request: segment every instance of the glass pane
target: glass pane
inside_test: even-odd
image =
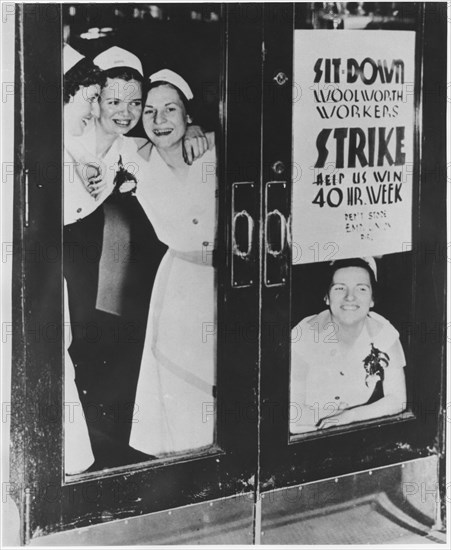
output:
[[[298,7],[294,35],[294,70],[295,94],[293,112],[293,158],[298,176],[293,183],[292,208],[293,267],[292,276],[292,325],[290,409],[290,431],[292,435],[317,433],[379,418],[406,414],[410,379],[406,330],[412,318],[412,208],[414,179],[415,77],[415,34],[413,13],[400,4],[322,3]]]
[[[207,452],[215,442],[216,326],[216,270],[213,262],[216,245],[216,157],[213,133],[219,122],[220,34],[219,5],[117,4],[64,4],[64,131],[65,139],[64,224],[64,261],[66,334],[65,379],[65,453],[66,475],[193,453]]]

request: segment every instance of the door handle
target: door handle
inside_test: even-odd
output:
[[[233,219],[232,226],[233,243],[232,250],[234,254],[244,259],[249,258],[252,252],[253,246],[253,240],[254,222],[252,218],[246,210],[242,210],[241,212],[236,213]],[[237,231],[237,225],[240,225],[242,221],[245,221],[247,225],[247,243],[242,241],[241,231]]]
[[[266,246],[267,253],[271,254],[273,257],[277,257],[283,253],[286,244],[287,228],[287,221],[284,215],[277,209],[267,213],[265,224]],[[278,237],[274,233],[278,233]]]
[[[288,273],[290,240],[289,227],[290,198],[289,187],[286,181],[268,181],[265,187],[265,206],[264,237],[265,241],[264,246],[264,282],[267,287],[280,286],[285,285],[288,279]]]
[[[258,215],[257,187],[254,182],[234,182],[232,186],[231,236],[231,283],[233,288],[240,288],[252,286],[258,281],[258,260],[255,240],[257,233],[255,221]]]

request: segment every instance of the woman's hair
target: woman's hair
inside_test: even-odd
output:
[[[127,81],[133,80],[137,80],[139,82],[143,83],[143,78],[141,74],[136,70],[132,68],[128,67],[116,67],[103,71],[103,74],[107,77],[111,79],[119,79]]]
[[[329,267],[328,278],[327,277],[328,285],[326,291],[326,295],[330,294],[329,293],[330,287],[332,283],[334,274],[339,269],[351,267],[358,267],[364,269],[368,272],[371,284],[373,301],[375,301],[376,294],[377,290],[377,283],[375,274],[373,270],[367,262],[361,258],[352,258],[350,259],[346,259],[334,261]]]
[[[144,92],[143,97],[145,101],[149,92],[153,89],[163,85],[171,88],[175,90],[178,94],[180,99],[183,103],[185,107],[187,114],[191,114],[191,102],[187,98],[183,92],[176,86],[166,81],[160,80],[162,81],[155,81],[151,82],[147,81]]]
[[[70,99],[74,96],[80,88],[97,84],[103,87],[106,81],[105,77],[102,71],[89,60],[85,58],[83,58],[64,75],[63,84],[63,100],[65,104],[69,103]]]

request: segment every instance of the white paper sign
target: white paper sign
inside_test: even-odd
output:
[[[415,33],[410,31],[359,31],[299,30],[295,33],[295,50],[293,102],[293,264],[361,256],[372,256],[405,251],[411,241],[414,116],[414,87]]]

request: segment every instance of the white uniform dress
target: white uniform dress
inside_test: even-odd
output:
[[[186,181],[179,181],[154,147],[146,167],[146,176],[141,178],[138,186],[137,197],[155,229],[158,238],[169,247],[158,270],[152,295],[145,343],[137,391],[135,412],[129,445],[149,454],[159,455],[204,447],[214,443],[214,396],[216,349],[216,293],[215,272],[212,262],[216,231],[216,158],[214,150],[208,152],[191,166]]]
[[[370,312],[367,317],[361,333],[350,350],[345,355],[340,351],[336,326],[332,321],[329,309],[304,319],[292,330],[291,390],[290,395],[290,423],[297,428],[291,431],[300,432],[315,430],[319,420],[332,414],[338,410],[368,403],[379,377],[375,375],[368,377],[364,367],[364,359],[371,353],[371,344],[379,350],[389,355],[389,364],[386,369],[399,369],[404,367],[406,363],[398,332],[388,320],[376,313]]]

